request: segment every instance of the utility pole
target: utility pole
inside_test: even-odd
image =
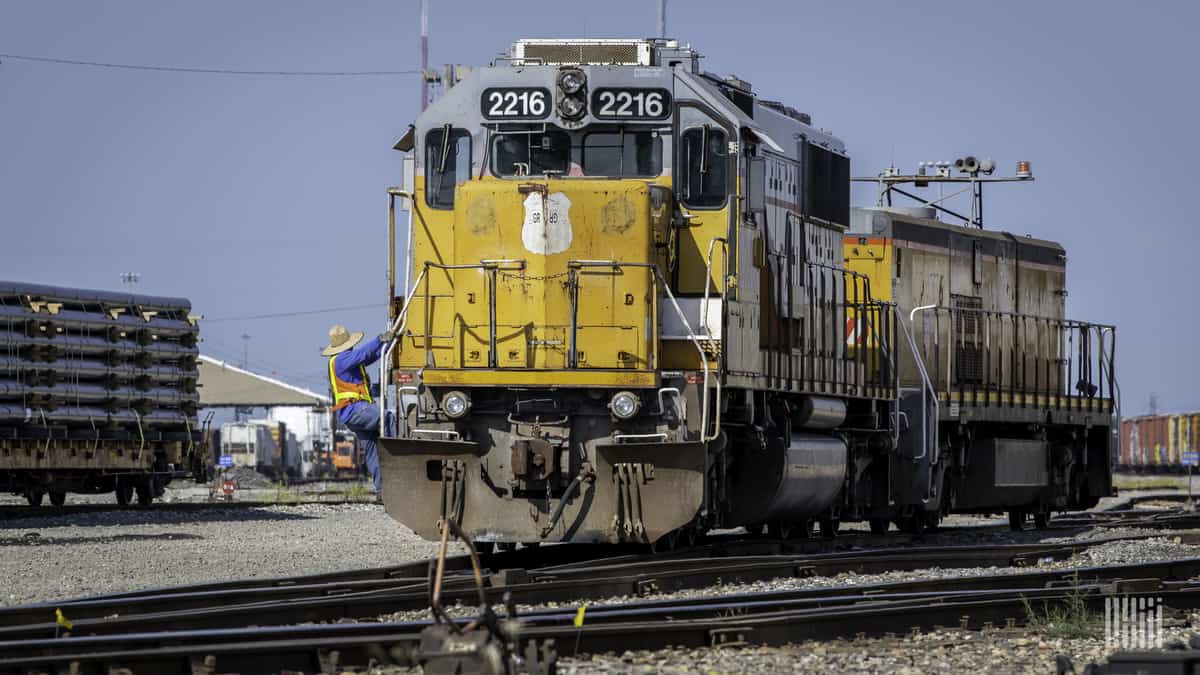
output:
[[[667,4],[667,0],[659,0],[658,27],[658,38],[666,38],[666,24]]]
[[[421,74],[420,109],[423,112],[426,108],[429,100],[428,89],[428,0],[421,0],[420,5],[420,41],[421,61],[420,70]]]
[[[242,334],[241,337],[243,341],[243,358],[241,366],[245,370],[248,366],[248,346],[251,336],[248,334]]]
[[[125,272],[120,274],[120,278],[125,285],[130,288],[134,287],[140,280],[141,273],[137,272]]]

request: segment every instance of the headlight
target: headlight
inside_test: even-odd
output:
[[[462,417],[469,411],[470,405],[470,401],[466,394],[460,391],[451,391],[444,396],[442,400],[442,409],[448,417],[455,419]]]
[[[559,110],[562,117],[566,119],[578,119],[583,115],[586,109],[586,103],[582,98],[571,96],[564,96],[559,103]]]
[[[621,391],[614,395],[609,404],[609,408],[613,415],[619,419],[626,420],[631,418],[637,413],[640,406],[640,400],[638,396],[628,391]]]
[[[561,72],[558,80],[559,86],[565,94],[575,94],[582,90],[586,82],[586,78],[583,72],[578,70],[566,70]]]

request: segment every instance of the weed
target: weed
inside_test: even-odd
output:
[[[1088,591],[1077,588],[1068,593],[1062,600],[1045,603],[1038,603],[1042,608],[1041,612],[1026,598],[1022,598],[1026,613],[1026,625],[1030,629],[1050,637],[1070,639],[1079,638],[1097,638],[1103,634],[1103,622],[1101,614],[1091,611],[1088,604]],[[1077,574],[1071,579],[1077,587],[1079,582]]]
[[[364,483],[359,482],[351,485],[345,490],[345,500],[352,502],[368,502],[374,500],[374,492]]]
[[[1113,483],[1118,489],[1129,490],[1187,489],[1187,476],[1153,476],[1149,477],[1124,475],[1117,474],[1113,476]]]
[[[281,504],[299,504],[301,501],[301,496],[298,490],[290,487],[284,482],[279,482],[275,484],[275,491],[271,501]]]

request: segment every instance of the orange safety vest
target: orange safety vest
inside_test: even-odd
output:
[[[329,371],[331,390],[335,404],[333,410],[337,410],[359,401],[373,402],[369,392],[369,380],[365,368],[360,365],[360,370],[362,379],[362,383],[353,383],[343,380],[337,376],[335,365],[336,355],[329,357]]]

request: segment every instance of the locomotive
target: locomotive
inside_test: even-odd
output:
[[[389,317],[396,336],[380,363],[382,426],[383,499],[389,514],[425,538],[436,539],[448,519],[482,547],[564,541],[672,545],[716,528],[742,527],[783,537],[836,531],[841,520],[920,531],[950,512],[1008,512],[1016,528],[1031,514],[1041,525],[1051,511],[1086,508],[1110,492],[1114,329],[1064,319],[1065,254],[1058,244],[947,223],[884,206],[850,209],[850,164],[844,143],[789,105],[760,97],[746,80],[704,72],[697,51],[672,39],[522,40],[492,64],[446,80],[444,94],[423,111],[395,146],[405,153],[405,184],[389,190]],[[397,204],[409,215],[403,271],[395,263]]]

